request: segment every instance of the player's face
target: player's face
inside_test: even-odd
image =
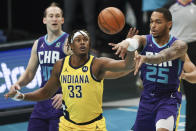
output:
[[[90,45],[90,41],[89,37],[81,34],[82,35],[79,35],[74,39],[73,44],[71,44],[72,49],[74,53],[74,54],[79,55],[87,55],[89,53]]]
[[[157,38],[166,34],[169,33],[169,29],[171,24],[170,23],[172,22],[169,22],[165,19],[163,14],[159,12],[153,12],[151,16],[150,23],[150,33],[154,36],[152,37]]]
[[[62,29],[62,25],[64,22],[64,18],[62,17],[62,13],[60,8],[56,7],[49,7],[46,11],[46,17],[44,17],[43,21],[44,25],[45,23],[48,31],[54,32],[58,31]]]

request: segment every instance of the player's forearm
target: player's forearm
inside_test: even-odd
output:
[[[134,71],[132,70],[128,71],[122,72],[114,72],[106,71],[105,76],[104,74],[104,79],[117,79],[124,76],[128,75],[131,71]]]
[[[51,98],[53,94],[51,92],[47,92],[43,89],[45,88],[41,88],[33,92],[27,93],[24,94],[24,100],[31,101],[40,101],[45,100]]]
[[[133,70],[135,67],[135,63],[134,59],[135,55],[135,51],[130,52],[129,50],[127,53],[126,59],[125,57],[126,66],[126,70]]]
[[[186,54],[187,49],[187,45],[184,43],[180,43],[182,44],[176,44],[173,46],[165,49],[160,52],[156,55],[152,55],[148,56],[145,57],[145,62],[152,64],[160,64],[160,63],[176,59],[181,57]]]
[[[184,73],[184,78],[182,78],[189,82],[192,83],[196,83],[196,71],[189,73]]]
[[[145,63],[154,64],[159,64],[163,62],[162,57],[161,55],[152,55],[150,56],[145,56],[144,59]]]
[[[22,74],[16,83],[17,84],[21,87],[25,86],[30,82],[33,80],[35,73],[28,73],[24,72],[26,73]]]

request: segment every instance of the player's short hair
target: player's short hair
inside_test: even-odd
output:
[[[172,21],[172,17],[171,13],[168,9],[164,8],[159,8],[153,11],[154,12],[158,12],[163,14],[164,18],[168,21]]]
[[[63,11],[61,7],[60,7],[58,3],[54,2],[52,2],[44,11],[44,17],[46,17],[47,13],[47,9],[50,7],[58,7],[61,11],[62,17],[63,15]]]
[[[68,38],[68,43],[69,45],[73,43],[73,37],[76,32],[80,32],[81,31],[85,32],[88,36],[89,40],[90,39],[89,33],[85,30],[84,29],[80,30],[81,29],[77,30],[79,29],[75,30],[73,30],[70,34]],[[82,34],[82,33],[81,32],[81,34]],[[90,42],[91,41],[89,41],[89,42]]]

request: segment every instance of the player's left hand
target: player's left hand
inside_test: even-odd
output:
[[[11,91],[5,94],[4,96],[6,99],[11,98],[13,98],[17,93],[16,89],[15,91]]]
[[[17,90],[13,90],[11,91],[10,91],[6,94],[3,96],[7,99],[10,98],[16,101],[19,101],[24,100],[24,94]]]
[[[127,35],[127,38],[131,38],[139,33],[139,31],[135,28],[132,27],[132,29],[131,27]]]
[[[62,94],[57,94],[52,98],[51,99],[53,100],[52,105],[55,109],[61,109],[62,107]]]
[[[146,56],[135,53],[135,59],[134,57],[135,63],[135,68],[134,75],[136,75],[138,73],[139,69],[144,62],[145,64],[145,60]]]
[[[117,44],[111,43],[108,44],[111,46],[112,46],[112,50],[116,50],[115,54],[122,58],[123,60],[127,51],[127,49],[129,45],[129,43],[125,40],[123,40],[123,41]]]
[[[127,49],[129,45],[129,43],[125,40],[123,40],[123,41],[117,44],[111,43],[108,44],[111,46],[112,46],[112,50],[117,50],[115,54],[122,58],[123,60],[127,51]],[[131,38],[139,33],[139,31],[135,28],[132,27],[132,29],[131,27],[127,35],[127,38]]]

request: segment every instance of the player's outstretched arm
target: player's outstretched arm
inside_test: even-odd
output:
[[[170,61],[168,60],[173,60],[181,57],[185,55],[187,51],[188,47],[186,43],[180,40],[176,40],[172,45],[170,48],[167,48],[163,50],[159,53],[157,55],[151,56],[146,56],[145,60],[144,58],[145,62],[152,64],[159,64],[163,62]]]
[[[131,70],[127,71],[121,72],[115,72],[107,71],[105,72],[104,79],[116,79],[127,75],[131,72],[133,71]],[[135,28],[130,28],[130,29],[127,35],[127,38],[131,38],[139,33],[139,31]]]
[[[33,92],[24,94],[24,100],[36,101],[45,100],[51,98],[57,91],[60,86],[59,76],[60,70],[62,63],[62,59],[58,61],[54,64],[54,65],[50,79],[49,79],[43,88],[40,88],[40,89]]]
[[[134,37],[130,38],[128,38],[124,40],[117,44],[111,43],[108,44],[111,46],[112,46],[112,50],[116,50],[115,54],[122,58],[123,60],[125,56],[127,51],[132,51],[136,50],[141,47],[145,45],[146,38],[145,36],[135,35]]]
[[[24,93],[16,92],[10,92],[6,94],[5,95],[6,98],[10,97],[11,98],[15,97],[13,98],[20,100],[37,101],[45,100],[50,98],[55,94],[58,89],[60,85],[59,78],[60,69],[62,62],[62,60],[60,60],[56,62],[53,68],[51,76],[47,83],[46,82],[45,86],[33,92],[22,94]]]
[[[106,71],[105,76],[104,74],[104,79],[117,79],[123,77],[127,75],[134,70],[130,70],[128,71],[120,72],[116,72]]]
[[[169,48],[167,48],[163,50],[156,55],[145,56],[143,55],[136,55],[135,59],[136,63],[134,75],[135,73],[136,75],[139,69],[143,63],[155,64],[159,64],[163,62],[170,61],[168,60],[173,60],[185,56],[186,52],[188,47],[186,43],[180,40],[176,40],[173,45]]]
[[[135,55],[134,51],[132,52],[128,52],[125,59],[123,60],[116,60],[109,58],[104,57],[98,58],[95,59],[92,67],[93,69],[93,73],[95,77],[99,80],[103,80],[102,79],[107,77],[105,77],[105,73],[108,71],[113,72],[123,72],[127,71],[127,72],[134,70],[135,65],[134,58],[134,53]]]

